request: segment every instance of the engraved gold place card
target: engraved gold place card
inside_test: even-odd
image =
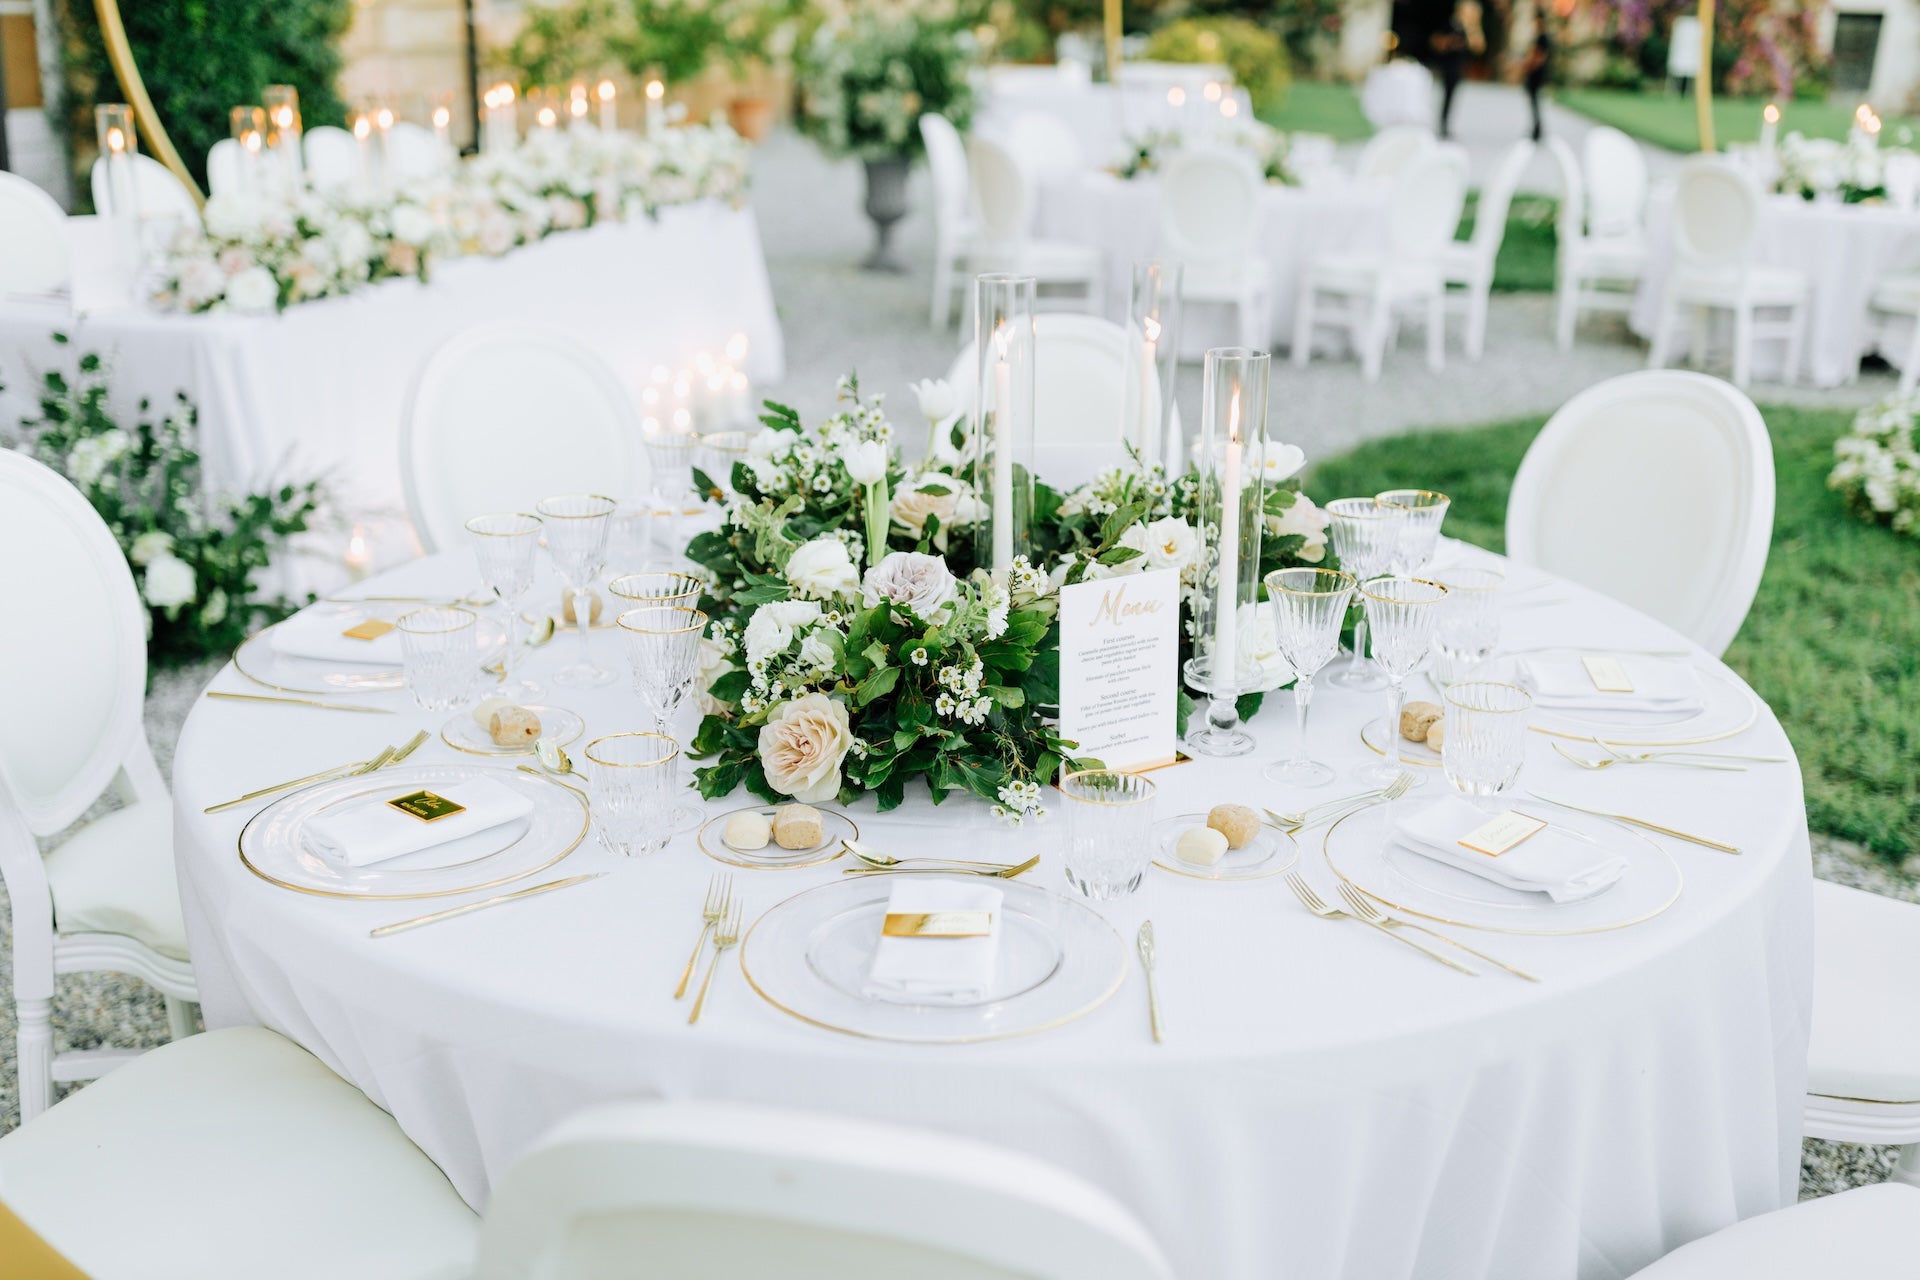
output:
[[[1510,810],[1479,826],[1457,841],[1464,848],[1493,857],[1499,857],[1549,826],[1545,821]]]
[[[373,641],[396,630],[395,624],[387,620],[370,618],[340,632],[345,637],[362,641]]]
[[[1468,874],[1526,894],[1540,894],[1556,905],[1580,901],[1609,891],[1628,869],[1628,861],[1606,842],[1518,813],[1506,812],[1490,821],[1485,812],[1457,795],[1437,799],[1392,807],[1393,841],[1400,848]],[[1409,865],[1407,873],[1419,879],[1423,871]]]
[[[870,998],[888,1000],[926,999],[941,1002],[984,998],[994,984],[1002,925],[1003,888],[977,880],[931,876],[896,876],[878,920],[869,915],[868,920],[881,925],[873,939],[873,952],[862,991]],[[924,939],[940,938],[937,946]]]
[[[1634,693],[1635,686],[1619,658],[1611,655],[1583,655],[1580,660],[1596,691],[1612,693]]]
[[[383,788],[373,794],[363,794],[314,814],[304,827],[307,841],[323,858],[353,866],[364,866],[475,837],[473,854],[493,853],[516,838],[535,806],[524,792],[477,768],[450,782],[424,789],[416,782],[410,787]]]
[[[1060,736],[1077,744],[1078,756],[1097,759],[1111,770],[1141,770],[1171,763],[1176,759],[1177,725],[1179,571],[1169,569],[1075,584],[1060,590]]]
[[[984,937],[991,933],[992,913],[981,911],[950,911],[907,913],[888,913],[883,920],[883,937],[953,938]]]
[[[466,811],[466,807],[460,803],[426,790],[422,790],[386,801],[389,806],[424,822],[432,822]]]

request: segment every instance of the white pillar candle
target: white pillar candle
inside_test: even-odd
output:
[[[1777,147],[1778,129],[1781,113],[1779,107],[1773,103],[1768,103],[1763,109],[1763,118],[1758,144],[1762,151],[1771,157]]]
[[[646,84],[645,91],[646,102],[645,117],[645,127],[649,135],[657,133],[661,123],[662,106],[665,90],[663,82],[654,78]]]
[[[456,154],[451,137],[451,111],[446,105],[435,106],[432,116],[433,131],[438,153],[443,163],[451,166]]]
[[[366,114],[355,116],[352,129],[356,144],[356,189],[363,196],[370,193],[372,181],[372,167],[371,151],[372,121]]]
[[[390,193],[392,187],[393,169],[391,158],[391,133],[396,115],[390,107],[380,107],[373,115],[375,130],[375,192],[383,197]]]
[[[1230,695],[1237,691],[1237,603],[1239,564],[1242,448],[1239,425],[1239,391],[1237,387],[1233,392],[1229,408],[1229,438],[1226,445],[1220,483],[1222,505],[1212,674],[1215,693]]]
[[[123,228],[132,227],[141,214],[137,206],[137,195],[127,136],[123,130],[115,126],[108,131],[108,173],[113,215]]]
[[[611,80],[602,80],[597,87],[597,95],[599,102],[599,122],[601,130],[611,132],[617,128],[616,96],[616,87]]]
[[[589,109],[589,96],[587,88],[584,84],[575,84],[569,90],[568,109],[571,127],[585,124]]]
[[[993,522],[991,570],[1000,575],[1010,568],[1013,557],[1013,507],[1012,402],[1011,370],[1008,358],[1008,339],[1004,326],[994,335],[998,356],[995,367],[994,451],[992,478],[992,516]]]
[[[1160,323],[1151,316],[1143,318],[1144,338],[1141,347],[1141,362],[1139,382],[1139,421],[1137,437],[1141,452],[1140,461],[1147,466],[1162,460],[1159,432],[1160,418],[1155,401],[1155,369],[1157,358],[1157,340],[1162,330]]]

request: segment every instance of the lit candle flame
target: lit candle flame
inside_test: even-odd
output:
[[[1177,85],[1168,90],[1167,99],[1170,106],[1179,107],[1185,103],[1185,89]]]
[[[538,113],[538,122],[542,127],[549,128],[553,127],[557,121],[557,115],[552,107],[541,107]]]
[[[443,105],[435,108],[432,118],[435,128],[444,128],[450,126],[451,113],[449,108]]]
[[[126,149],[126,141],[124,132],[118,127],[109,128],[107,137],[109,150],[114,153],[123,153]]]
[[[1778,124],[1781,117],[1781,111],[1775,103],[1768,103],[1763,110],[1763,120],[1768,124]]]
[[[1230,118],[1236,117],[1238,113],[1238,103],[1236,99],[1228,98],[1221,101],[1220,110],[1223,117]]]
[[[382,131],[390,130],[395,121],[395,115],[391,108],[383,107],[376,112],[375,122]]]
[[[1204,86],[1203,95],[1208,102],[1215,102],[1220,100],[1222,96],[1222,87],[1219,83],[1210,81]]]
[[[1153,317],[1149,316],[1143,319],[1143,327],[1147,342],[1157,342],[1163,326]]]
[[[998,357],[1002,362],[1009,358],[1010,336],[1007,324],[1003,322],[996,327],[993,337]]]
[[[657,79],[648,81],[645,91],[647,98],[653,102],[659,102],[664,99],[665,88],[662,81]]]
[[[515,100],[516,92],[511,84],[503,82],[495,88],[499,99],[499,105],[504,106],[512,104]]]
[[[1229,442],[1236,444],[1240,442],[1240,391],[1237,386],[1233,391],[1230,399],[1229,412]]]
[[[281,129],[287,129],[292,127],[292,111],[290,107],[284,106],[277,106],[274,111],[274,124]]]
[[[598,100],[604,103],[615,101],[616,88],[612,80],[602,80],[597,87]]]
[[[261,135],[256,131],[249,130],[244,133],[242,139],[242,146],[250,152],[259,152],[262,144]]]
[[[371,123],[367,116],[362,115],[355,118],[353,125],[353,133],[356,139],[364,141],[371,135]]]
[[[749,348],[749,341],[745,333],[736,333],[728,338],[724,350],[729,361],[737,365],[744,360]]]

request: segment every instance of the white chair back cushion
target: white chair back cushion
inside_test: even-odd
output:
[[[1260,218],[1263,178],[1243,152],[1197,147],[1178,151],[1167,163],[1160,184],[1162,195],[1162,235],[1173,258],[1192,263],[1236,261],[1250,254]]]
[[[1699,373],[1664,370],[1630,373],[1603,382],[1575,396],[1555,414],[1529,448],[1515,478],[1506,517],[1507,554],[1595,589],[1650,614],[1718,656],[1736,635],[1755,594],[1767,558],[1774,513],[1774,465],[1765,424],[1751,401],[1732,385]]]
[[[1547,138],[1546,145],[1558,168],[1560,181],[1560,201],[1556,219],[1557,242],[1563,250],[1579,241],[1585,234],[1585,183],[1578,159],[1570,146],[1556,134]]]
[[[161,162],[143,154],[129,156],[139,217],[149,220],[177,219],[182,226],[198,226],[200,219],[198,204],[186,186]],[[115,216],[114,196],[107,157],[95,158],[90,175],[90,187],[96,211],[103,216]]]
[[[1594,236],[1630,236],[1640,231],[1647,190],[1647,167],[1638,143],[1618,129],[1601,125],[1589,131],[1584,143],[1584,167],[1587,184],[1589,231]]]
[[[146,671],[145,612],[129,567],[108,528],[83,495],[54,471],[18,452],[0,448],[0,545],[11,549],[0,557],[0,598],[12,602],[13,624],[0,631],[0,699],[6,707],[9,731],[0,737],[0,790],[9,793],[33,831],[48,836],[72,823],[107,788],[140,733]]]
[[[951,121],[938,113],[926,113],[919,118],[919,129],[925,147],[933,190],[936,220],[945,229],[956,230],[970,222],[968,171],[968,159],[965,142]]]
[[[1465,156],[1454,148],[1431,147],[1415,161],[1398,180],[1389,217],[1387,242],[1390,255],[1398,261],[1425,261],[1433,259],[1452,240],[1464,206],[1466,186]]]
[[[467,519],[488,512],[529,511],[546,496],[595,492],[626,503],[644,493],[639,420],[625,388],[600,358],[564,334],[535,328],[500,326],[471,330],[450,340],[431,355],[412,386],[399,446],[408,510],[424,549],[430,552],[461,546]]]
[[[1363,147],[1356,161],[1355,176],[1362,179],[1391,179],[1400,176],[1418,158],[1437,144],[1437,139],[1431,130],[1419,125],[1392,125],[1374,134]]]
[[[1477,252],[1490,261],[1496,256],[1504,237],[1510,209],[1521,175],[1534,154],[1534,143],[1523,140],[1513,144],[1504,155],[1491,176],[1481,189],[1476,207],[1472,242]]]
[[[43,293],[66,286],[71,276],[69,235],[66,216],[57,203],[45,192],[29,181],[11,173],[0,172],[0,296]]]
[[[639,1258],[647,1275],[773,1277],[783,1280],[845,1280],[850,1277],[906,1276],[927,1280],[1168,1280],[1172,1273],[1144,1228],[1104,1193],[1038,1160],[963,1139],[842,1118],[719,1104],[622,1103],[589,1110],[566,1122],[513,1165],[494,1193],[481,1228],[476,1280],[572,1280],[633,1274]]]
[[[388,132],[388,176],[391,182],[404,183],[436,173],[446,161],[443,151],[431,130],[409,121],[400,121],[393,124]]]
[[[303,132],[303,147],[306,175],[314,187],[348,185],[354,180],[358,167],[357,141],[347,130],[334,126],[317,126]]]
[[[982,235],[985,240],[1000,245],[1020,244],[1026,240],[1032,217],[1030,190],[1027,177],[1014,153],[1001,142],[976,132],[968,140],[970,175],[980,215]]]
[[[1751,180],[1731,162],[1716,156],[1691,156],[1682,166],[1677,182],[1675,199],[1674,244],[1681,263],[1703,270],[1739,270],[1746,262],[1758,231],[1759,196]]]

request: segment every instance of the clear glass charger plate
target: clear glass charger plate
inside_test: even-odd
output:
[[[590,828],[586,799],[571,788],[519,771],[468,763],[407,765],[311,785],[278,800],[253,817],[239,835],[238,850],[243,865],[269,883],[301,893],[348,899],[389,900],[446,896],[507,884],[552,866],[578,847]],[[445,788],[482,775],[527,796],[535,805],[527,819],[393,859],[357,867],[320,852],[305,834],[306,823],[318,815],[371,796],[397,797],[421,789]]]
[[[1628,860],[1628,868],[1619,880],[1598,895],[1578,902],[1554,903],[1546,894],[1511,889],[1406,849],[1392,838],[1396,805],[1371,807],[1342,819],[1323,833],[1323,849],[1328,865],[1342,880],[1391,909],[1441,923],[1503,933],[1550,936],[1603,932],[1628,927],[1660,915],[1678,899],[1685,884],[1679,866],[1667,852],[1644,835],[1609,820],[1569,812],[1544,804],[1530,806],[1523,801],[1510,807],[1548,820],[1554,827]]]
[[[727,820],[740,813],[757,813],[771,823],[782,805],[757,804],[727,811],[702,824],[696,834],[697,846],[709,857],[728,864],[759,869],[786,869],[818,865],[841,855],[843,841],[859,839],[859,829],[850,817],[838,811],[814,806],[823,818],[823,839],[808,848],[789,850],[771,842],[762,850],[736,849],[724,841],[723,834]]]
[[[1153,825],[1154,865],[1169,872],[1197,879],[1228,882],[1263,879],[1283,873],[1298,863],[1298,844],[1292,837],[1265,823],[1261,824],[1254,839],[1241,849],[1230,849],[1213,866],[1202,866],[1180,861],[1175,851],[1179,838],[1188,828],[1207,826],[1207,813],[1193,813],[1160,820]]]
[[[1123,985],[1129,961],[1126,943],[1107,921],[1087,904],[1053,891],[1012,881],[995,884],[1003,891],[1001,933],[994,983],[984,999],[967,1003],[908,1002],[912,997],[877,999],[862,994],[892,887],[887,876],[847,878],[798,894],[772,907],[754,923],[741,948],[741,968],[753,990],[781,1011],[815,1026],[865,1038],[914,1043],[967,1043],[1024,1036],[1060,1026],[1098,1007]],[[982,882],[973,877],[953,877],[973,887]]]
[[[236,649],[232,659],[239,673],[254,684],[281,692],[312,694],[330,694],[391,691],[405,688],[404,672],[397,666],[323,661],[291,656],[278,652],[272,642],[273,627],[267,627],[251,636]],[[409,605],[323,603],[308,607],[299,616],[338,614],[344,629],[354,624],[350,619],[378,617],[391,621],[419,606]],[[499,621],[481,615],[478,620],[479,650],[476,667],[482,669],[500,659],[506,643],[506,631]]]
[[[445,743],[454,749],[477,755],[501,757],[529,756],[534,754],[533,743],[503,746],[494,742],[489,731],[478,724],[468,708],[457,713],[441,727],[440,736]],[[541,738],[566,747],[584,734],[584,721],[579,715],[567,709],[538,704],[523,704],[539,718],[541,723]]]

